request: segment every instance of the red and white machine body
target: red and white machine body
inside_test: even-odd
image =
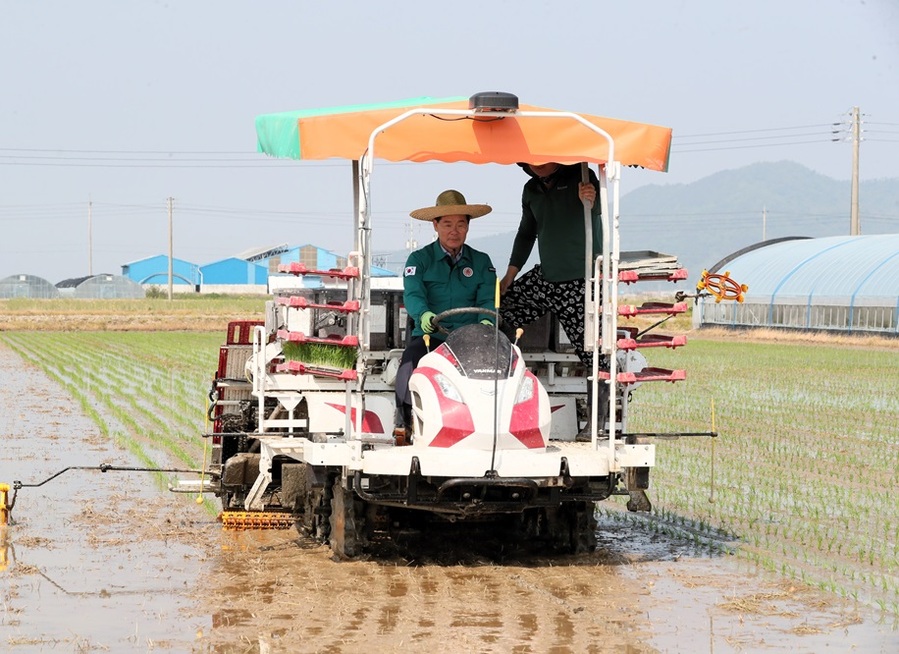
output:
[[[414,425],[412,447],[472,449],[477,450],[545,450],[551,429],[550,403],[545,389],[526,367],[520,350],[492,327],[479,324],[464,327],[451,334],[447,341],[421,359],[410,380]]]

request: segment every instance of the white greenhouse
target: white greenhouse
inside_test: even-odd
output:
[[[140,284],[124,276],[109,274],[100,274],[84,277],[64,280],[56,284],[61,296],[85,299],[139,299],[146,297],[146,291]]]
[[[50,282],[43,278],[27,274],[19,274],[0,279],[0,298],[8,299],[13,298],[27,298],[50,299],[59,297],[59,293],[56,287]]]
[[[719,326],[745,328],[781,328],[845,333],[869,333],[899,335],[899,234],[844,236],[810,239],[785,239],[762,243],[734,254],[718,264],[710,273],[729,273],[736,282],[749,285],[742,303],[730,301],[716,302],[714,297],[702,297],[694,309],[694,324],[698,326]]]

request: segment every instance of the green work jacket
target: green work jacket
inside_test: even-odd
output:
[[[404,302],[407,313],[415,320],[412,336],[422,336],[421,315],[428,310],[436,314],[452,308],[477,307],[491,310],[495,309],[496,271],[488,255],[463,244],[459,261],[454,264],[438,242],[434,242],[411,253],[407,260],[404,272]],[[468,324],[474,324],[485,318],[493,320],[491,315],[472,313],[449,317],[439,324],[449,330]]]
[[[521,270],[530,255],[536,239],[543,277],[549,282],[559,282],[585,278],[585,233],[583,204],[578,196],[578,184],[580,180],[580,165],[565,166],[557,175],[555,185],[547,190],[539,179],[531,178],[524,186],[522,194],[522,218],[514,241],[509,264]],[[595,174],[591,168],[588,180],[597,188],[597,197],[592,210],[593,250],[594,259],[602,251],[602,226],[600,218],[600,209],[598,181]]]

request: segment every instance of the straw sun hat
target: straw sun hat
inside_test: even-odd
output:
[[[463,195],[455,190],[447,190],[438,195],[435,206],[421,208],[410,212],[410,216],[416,219],[424,221],[432,221],[443,216],[452,215],[466,215],[472,218],[478,218],[491,212],[492,208],[485,204],[467,204]]]

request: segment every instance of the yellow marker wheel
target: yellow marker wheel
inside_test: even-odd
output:
[[[716,298],[716,303],[726,300],[735,300],[742,303],[744,299],[744,293],[750,288],[745,284],[738,284],[730,275],[729,270],[722,274],[710,273],[706,270],[704,270],[700,281],[697,285],[697,290],[706,290]]]

